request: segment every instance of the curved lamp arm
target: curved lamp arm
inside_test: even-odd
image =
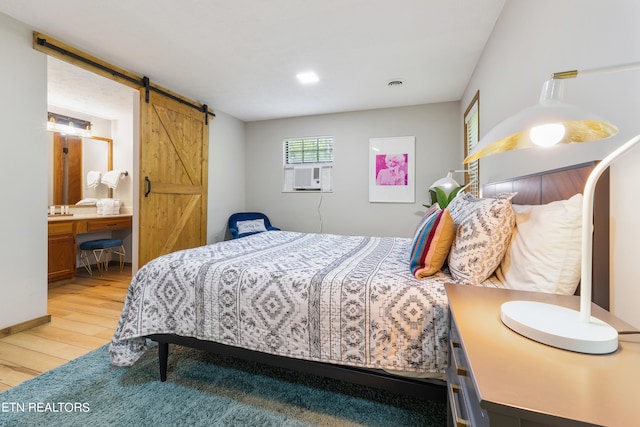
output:
[[[640,142],[640,136],[639,134],[615,150],[598,163],[589,176],[585,185],[583,197],[582,228],[582,254],[581,273],[580,296],[580,317],[583,322],[589,322],[591,314],[591,310],[593,247],[593,219],[595,187],[602,173],[616,160],[628,152]]]

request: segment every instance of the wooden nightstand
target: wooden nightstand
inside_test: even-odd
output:
[[[578,297],[448,284],[446,288],[450,304],[450,366],[447,374],[448,388],[453,397],[450,402],[450,425],[507,426],[584,426],[588,425],[627,426],[640,424],[640,335],[621,335],[617,352],[607,355],[587,355],[554,348],[530,340],[510,330],[500,321],[500,304],[513,300],[529,300],[546,302],[577,309],[579,305]],[[591,315],[605,321],[618,330],[630,330],[634,328],[594,304]]]

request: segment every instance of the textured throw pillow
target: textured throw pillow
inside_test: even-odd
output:
[[[561,294],[573,294],[579,283],[581,274],[582,208],[583,194],[577,194],[567,200],[558,201],[543,205],[513,205],[516,221],[509,249],[496,272],[497,277],[506,288]]]
[[[442,267],[445,262],[453,240],[454,234],[454,224],[448,209],[440,210],[436,204],[425,213],[416,229],[412,243],[412,250],[410,258],[410,269],[412,273],[418,279],[433,275]]]
[[[455,236],[449,256],[448,263],[451,274],[456,281],[476,285],[484,281],[492,275],[502,260],[508,248],[515,222],[515,215],[510,201],[516,193],[510,193],[499,195],[495,198],[483,198],[479,199],[468,193],[464,193],[455,198],[448,206],[456,228]]]
[[[267,230],[264,224],[264,219],[254,219],[256,220],[237,221],[238,234],[253,233],[262,232]]]

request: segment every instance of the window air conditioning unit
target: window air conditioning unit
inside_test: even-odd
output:
[[[321,167],[317,166],[295,166],[293,172],[293,186],[294,190],[322,190]]]

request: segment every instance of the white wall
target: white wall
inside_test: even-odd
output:
[[[611,2],[596,0],[540,0],[536,1],[508,0],[462,100],[463,108],[467,105],[476,91],[480,89],[480,130],[483,135],[502,120],[522,109],[536,103],[543,83],[554,72],[575,69],[584,69],[640,61],[640,3],[635,0],[618,0]],[[481,160],[481,182],[530,173],[601,158],[640,131],[640,70],[599,76],[587,76],[566,82],[565,100],[598,113],[618,125],[620,134],[608,141],[554,147],[553,151],[530,150],[505,153]],[[637,184],[640,178],[640,150],[636,150],[612,166],[611,199],[612,250],[612,312],[640,328],[640,313],[637,309],[640,293],[635,247],[640,238],[640,220],[637,213],[640,209],[640,196]]]
[[[232,213],[245,210],[245,123],[221,111],[215,110],[216,117],[210,120],[209,153],[209,162],[207,238],[207,243],[214,243],[225,239],[228,218]]]
[[[46,90],[46,56],[32,49],[32,34],[31,29],[0,13],[0,57],[2,61],[0,68],[0,126],[3,130],[3,136],[0,140],[0,181],[4,183],[2,193],[2,220],[0,224],[0,234],[4,243],[0,260],[0,328],[6,327],[47,315],[47,169],[46,128],[47,107]]]
[[[450,169],[460,169],[463,148],[461,121],[458,116],[459,102],[446,103],[272,120],[246,123],[246,210],[265,212],[275,226],[286,230],[357,235],[396,236],[411,236],[424,209],[423,205],[427,200],[427,188]],[[368,198],[369,138],[416,136],[416,203],[370,203]],[[334,136],[333,193],[282,193],[282,141],[288,137]]]
[[[133,104],[127,114],[111,122],[111,137],[113,140],[113,170],[126,170],[129,174],[119,182],[118,186],[113,192],[113,198],[121,200],[121,206],[125,208],[130,212],[133,205],[133,183],[137,178],[133,166],[133,158],[139,153],[134,150],[134,126],[138,126],[139,119],[134,117]],[[138,92],[132,90],[136,97]]]

